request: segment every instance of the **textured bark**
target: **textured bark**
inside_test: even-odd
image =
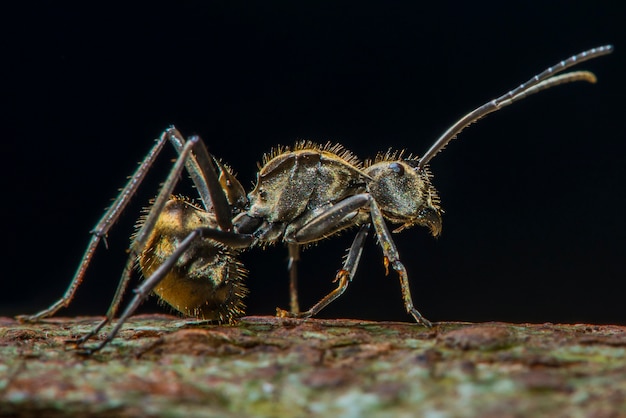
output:
[[[58,318],[38,324],[20,324],[9,318],[0,318],[0,415],[37,416],[213,416],[298,417],[315,416],[360,417],[417,416],[454,416],[513,417],[517,416],[592,417],[626,416],[626,330],[625,326],[483,323],[438,323],[431,329],[408,323],[373,322],[350,320],[296,320],[267,317],[245,317],[235,326],[196,324],[172,316],[135,316],[111,345],[89,358],[78,355],[66,341],[82,334],[97,322],[98,318]]]

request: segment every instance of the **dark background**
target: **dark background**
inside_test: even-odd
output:
[[[88,233],[159,133],[173,123],[186,135],[200,134],[214,154],[231,163],[245,187],[252,185],[258,160],[273,146],[301,139],[339,142],[364,159],[391,147],[421,154],[458,117],[574,53],[610,42],[616,46],[614,54],[579,65],[598,74],[598,84],[572,84],[541,93],[492,115],[463,132],[431,165],[445,211],[442,236],[434,240],[423,227],[405,230],[395,238],[411,280],[414,300],[419,310],[430,320],[626,323],[623,287],[626,279],[625,158],[624,118],[626,32],[624,6],[599,1],[575,7],[568,2],[473,3],[367,2],[222,2],[120,6],[110,3],[63,6],[50,2],[4,10],[0,78],[3,121],[1,176],[3,237],[0,315],[30,314],[49,305],[65,291],[88,241]],[[63,315],[104,314],[115,288],[136,217],[166,175],[173,153],[169,147],[140,193],[109,236],[107,251],[102,245],[72,306]],[[358,275],[345,294],[319,316],[411,321],[404,311],[396,275],[385,277],[379,249],[370,237]],[[286,250],[280,245],[266,250],[254,249],[241,256],[250,271],[248,314],[273,314],[276,306],[288,307]],[[330,283],[353,233],[322,242],[304,253],[301,274],[303,308],[309,306],[334,286]],[[142,306],[142,312],[163,311],[153,299]]]

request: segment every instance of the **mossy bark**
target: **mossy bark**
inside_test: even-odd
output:
[[[134,316],[111,345],[90,357],[79,356],[68,341],[87,332],[100,318],[57,318],[37,324],[21,324],[9,318],[0,318],[0,416],[176,416],[187,417],[218,416],[293,417],[322,416],[353,417],[430,416],[444,417],[587,416],[601,417],[626,416],[626,330],[625,326],[482,323],[438,323],[430,330],[415,324],[348,320],[298,320],[248,316],[233,326],[199,324],[164,315]]]

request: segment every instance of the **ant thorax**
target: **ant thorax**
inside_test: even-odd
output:
[[[365,191],[367,177],[361,170],[362,164],[353,154],[338,144],[319,145],[308,141],[296,143],[293,149],[286,147],[277,147],[264,157],[255,188],[248,195],[250,206],[246,216],[263,220],[266,224],[256,231],[264,242],[273,242],[283,237],[289,241],[296,231],[329,207],[345,198]],[[348,226],[355,225],[352,221],[333,230],[335,232]]]

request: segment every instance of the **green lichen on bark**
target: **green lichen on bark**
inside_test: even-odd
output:
[[[411,323],[372,322],[351,320],[296,320],[267,317],[245,317],[235,326],[195,324],[170,316],[138,316],[129,321],[117,339],[101,352],[87,358],[77,354],[65,341],[79,336],[96,323],[99,318],[59,318],[36,324],[20,324],[8,318],[0,318],[0,414],[28,416],[229,416],[282,417],[331,416],[346,417],[425,416],[447,417],[468,416],[626,416],[626,326],[484,323],[438,323],[431,330]]]

